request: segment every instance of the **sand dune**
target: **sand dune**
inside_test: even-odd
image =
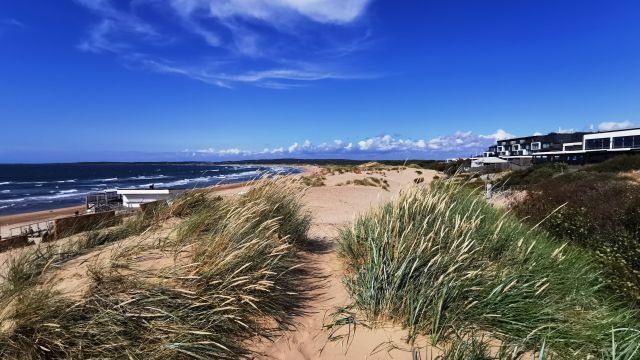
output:
[[[258,349],[268,357],[282,359],[411,359],[411,353],[404,350],[408,347],[403,339],[407,332],[398,327],[388,326],[372,329],[359,327],[350,341],[327,342],[328,333],[323,327],[329,316],[336,308],[349,304],[349,296],[342,283],[342,266],[335,252],[339,229],[372,207],[387,201],[407,187],[416,186],[413,180],[418,177],[425,177],[425,184],[430,182],[437,173],[429,170],[421,170],[424,174],[418,175],[413,168],[397,171],[384,171],[384,175],[363,173],[359,174],[350,173],[326,175],[326,186],[310,188],[303,199],[313,216],[312,239],[325,250],[309,254],[309,262],[319,267],[322,273],[318,276],[328,276],[328,286],[311,306],[314,313],[299,320],[300,325],[296,331],[285,334],[275,342],[259,344]],[[388,179],[389,191],[376,187],[352,185],[346,186],[336,186],[351,180],[362,179],[371,176]]]
[[[248,344],[266,358],[285,359],[411,359],[411,353],[404,350],[407,346],[403,339],[406,333],[400,328],[388,325],[369,329],[359,326],[353,337],[340,341],[328,342],[329,331],[323,326],[330,321],[329,317],[336,309],[349,304],[349,296],[342,283],[343,269],[336,253],[339,229],[370,209],[391,199],[403,190],[413,186],[422,186],[431,182],[436,172],[422,169],[420,174],[413,168],[393,170],[331,173],[316,167],[310,167],[306,173],[295,176],[318,176],[323,178],[324,186],[308,188],[302,200],[314,219],[310,233],[312,250],[305,254],[309,265],[317,269],[317,278],[326,282],[326,287],[317,293],[314,301],[308,304],[309,313],[296,319],[297,329],[283,334],[274,341]],[[80,297],[89,284],[87,271],[90,265],[108,261],[112,252],[121,250],[136,239],[127,239],[89,252],[67,263],[52,273],[50,279],[54,281],[58,290],[72,298]],[[247,190],[247,184],[220,188],[216,193],[225,196],[234,196]],[[137,266],[159,266],[158,262],[164,262],[162,254],[149,253]],[[373,177],[379,179],[378,183],[385,186],[361,185],[356,181]],[[172,224],[164,224],[163,230],[152,237],[169,236]],[[0,255],[5,259],[15,254],[33,250],[19,249]],[[417,185],[414,180],[421,177],[425,180]]]

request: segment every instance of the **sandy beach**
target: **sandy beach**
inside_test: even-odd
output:
[[[411,359],[411,353],[404,350],[407,346],[403,338],[406,333],[403,329],[387,325],[373,329],[359,327],[349,341],[327,342],[328,332],[324,327],[331,312],[349,303],[349,296],[342,283],[343,269],[335,251],[340,228],[375,206],[390,200],[404,189],[429,184],[437,172],[423,169],[420,174],[412,168],[394,170],[329,173],[317,167],[309,167],[295,177],[316,176],[323,179],[325,185],[308,188],[302,198],[306,209],[311,213],[313,220],[310,232],[311,241],[317,249],[305,254],[308,263],[318,269],[317,280],[326,280],[326,287],[317,293],[312,302],[308,304],[308,314],[295,319],[297,330],[281,334],[274,342],[258,342],[251,346],[266,358],[279,359]],[[56,275],[62,287],[76,293],[82,289],[87,277],[85,265],[105,256],[118,245],[114,244],[103,248],[98,248],[66,264]],[[71,214],[78,208],[69,208],[56,211],[34,213],[4,217],[4,221],[31,221],[49,217]],[[247,190],[251,183],[240,183],[216,187],[215,192],[225,196],[235,196]],[[387,187],[353,185],[354,181],[373,177],[386,181]],[[2,254],[4,261],[15,254],[30,250],[19,249]],[[413,181],[417,178],[425,178],[424,182],[417,186]]]

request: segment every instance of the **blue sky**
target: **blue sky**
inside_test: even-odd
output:
[[[567,1],[291,0],[8,0],[0,4],[0,121],[1,127],[0,162],[102,161],[107,160],[230,160],[244,158],[315,157],[366,158],[441,158],[472,154],[500,137],[551,131],[621,128],[640,124],[640,1]]]

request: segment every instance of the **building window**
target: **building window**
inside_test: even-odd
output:
[[[539,150],[541,147],[541,143],[539,142],[534,142],[532,143],[531,144],[531,150]]]
[[[550,146],[550,144],[548,143],[544,143],[543,145],[542,143],[542,148],[544,149],[548,149]]]
[[[601,138],[599,139],[587,139],[585,143],[585,146],[586,150],[590,150],[609,149],[610,147],[610,138]]]
[[[636,148],[640,147],[640,136],[626,136],[624,137],[614,137],[613,140],[613,148]]]

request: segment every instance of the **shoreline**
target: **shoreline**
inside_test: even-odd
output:
[[[52,220],[63,217],[74,215],[76,211],[82,213],[86,210],[85,205],[79,205],[75,206],[68,206],[59,208],[55,208],[4,215],[0,215],[0,237],[4,238],[8,229],[19,226],[43,221]],[[189,189],[188,191],[200,189],[211,189],[215,192],[221,192],[245,187],[254,180],[249,180],[219,185],[211,185],[206,187]],[[291,174],[286,176],[312,173],[318,170],[316,166],[291,166],[303,170],[299,173]]]

